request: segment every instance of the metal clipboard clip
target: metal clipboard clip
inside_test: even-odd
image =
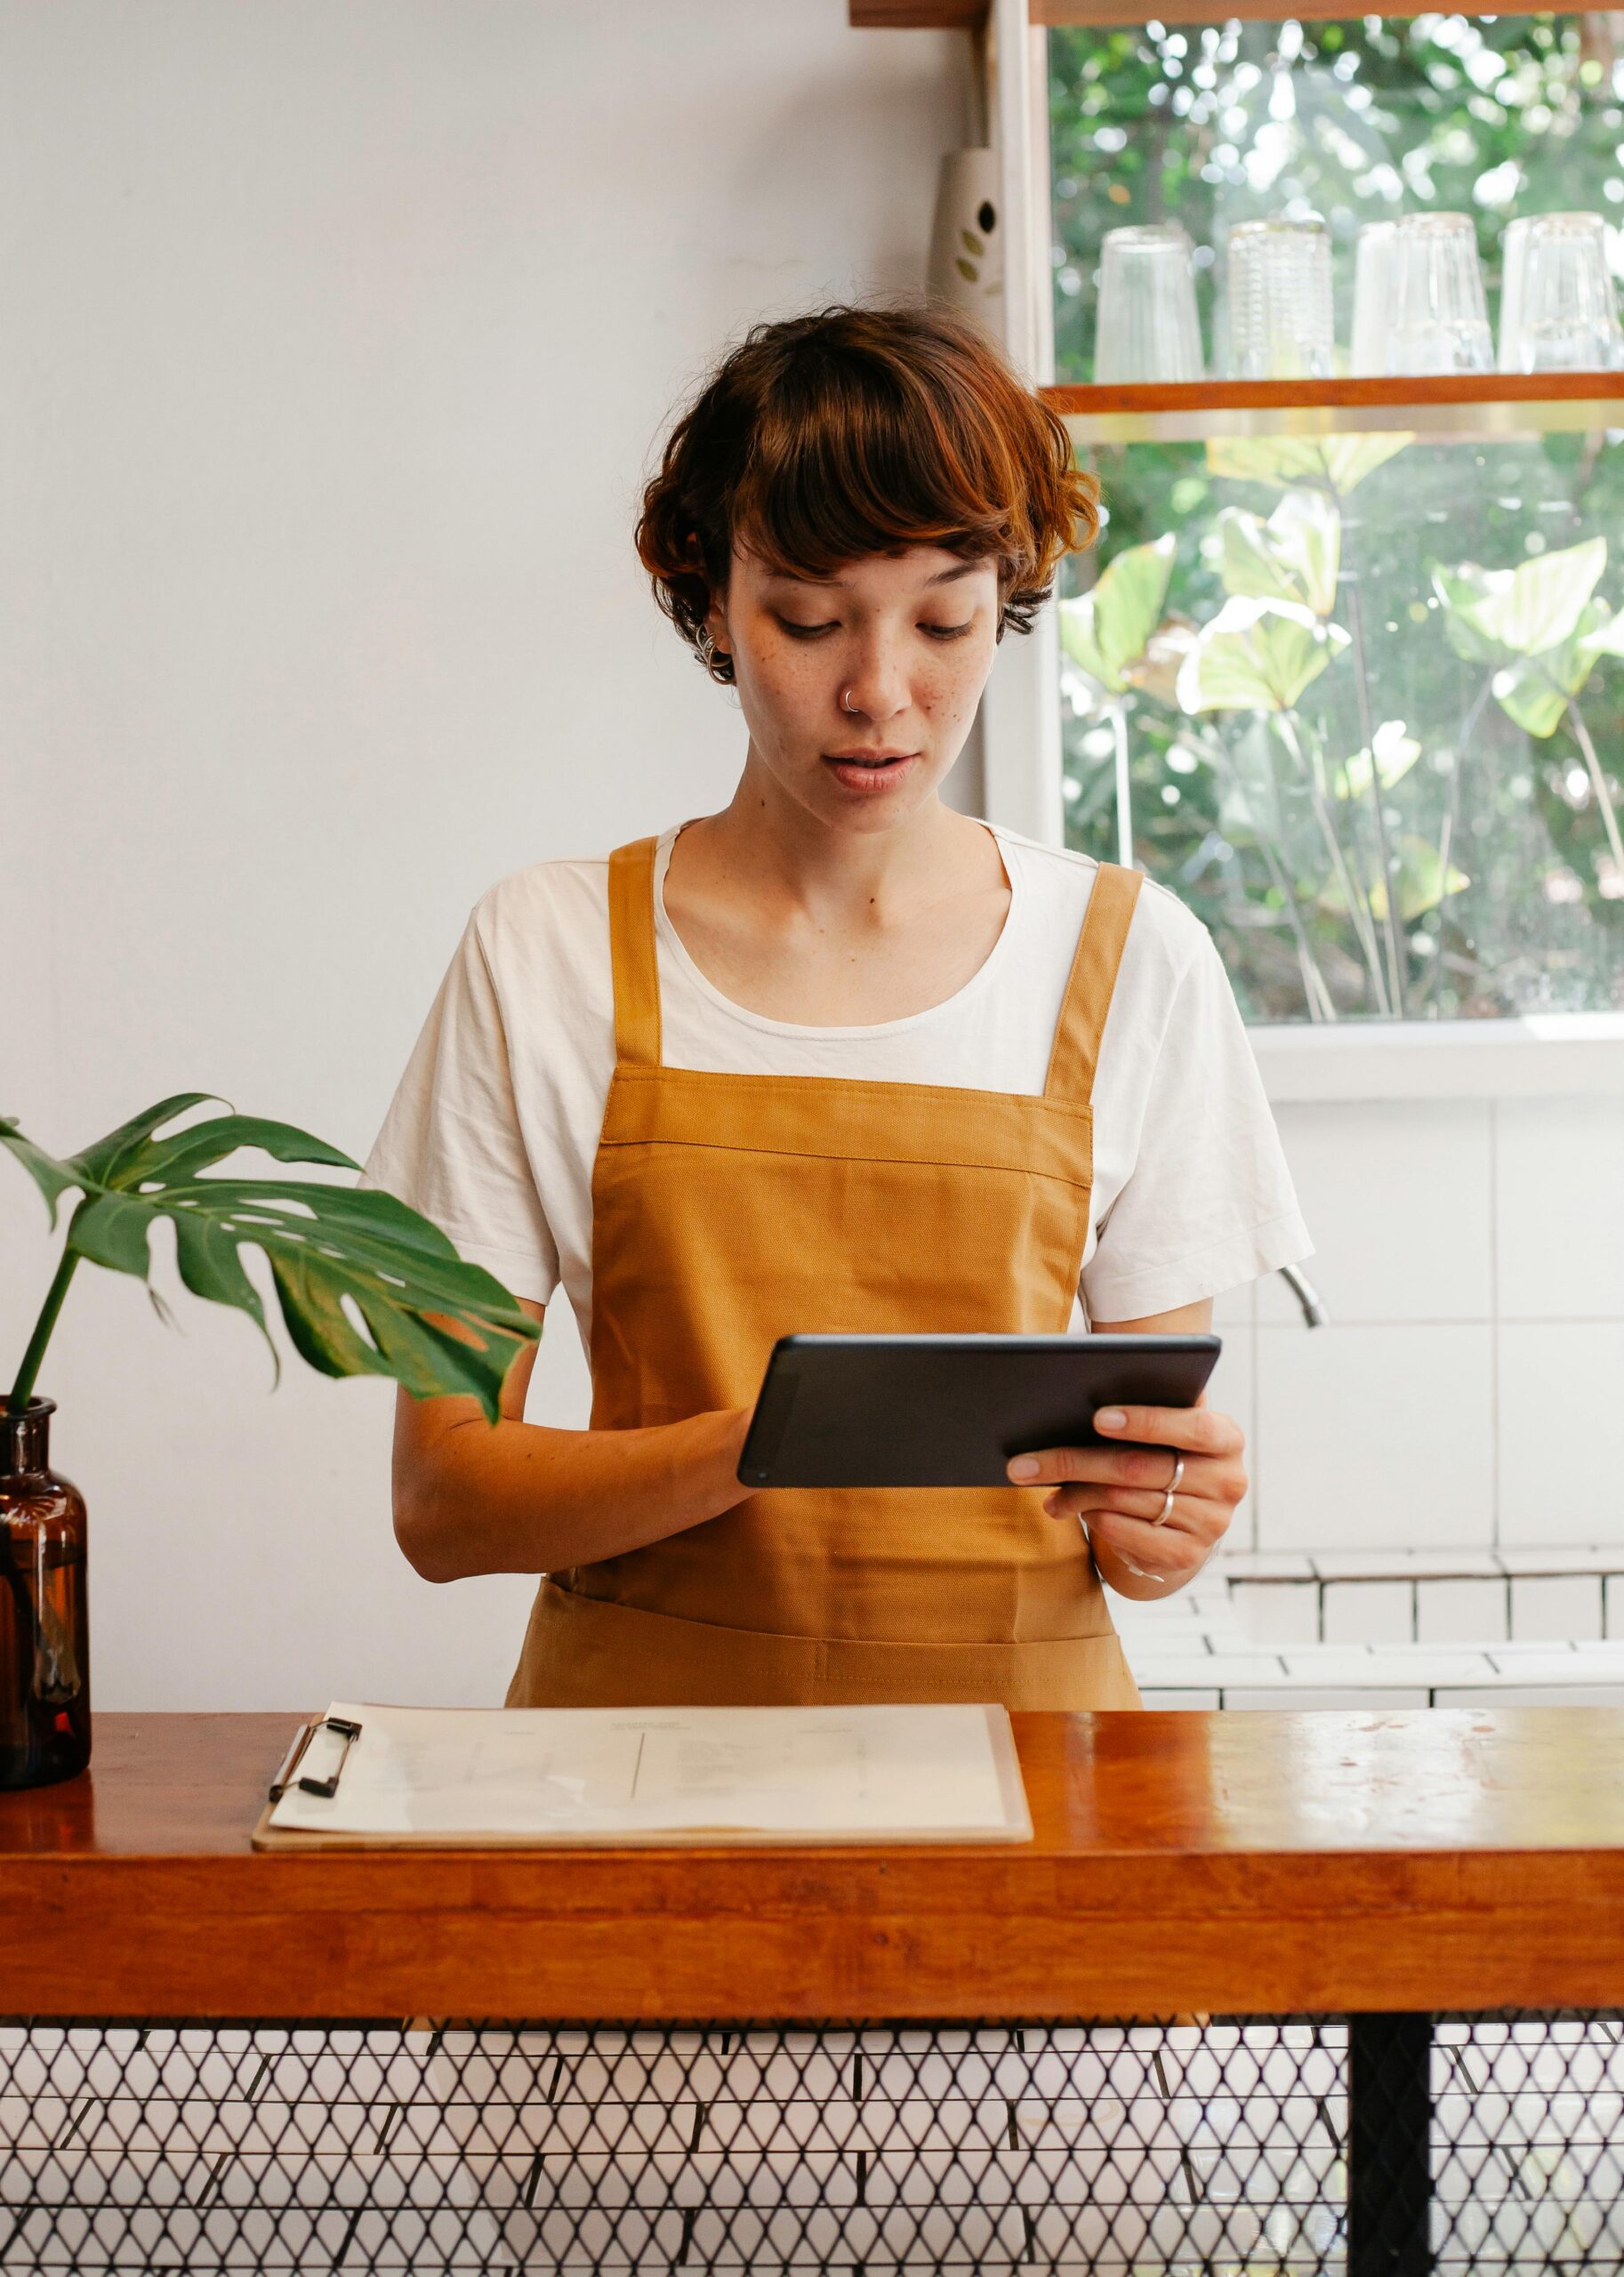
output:
[[[296,1733],[269,1788],[269,1800],[277,1802],[288,1787],[296,1784],[300,1790],[323,1798],[333,1799],[351,1746],[361,1734],[361,1724],[335,1716],[308,1720]],[[332,1731],[344,1742],[338,1763],[327,1777],[320,1779],[299,1774],[299,1768],[312,1741],[322,1732]]]

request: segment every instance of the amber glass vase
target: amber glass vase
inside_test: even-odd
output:
[[[49,1468],[49,1422],[55,1403],[36,1396],[16,1412],[0,1396],[0,1555],[4,1588],[0,1592],[0,1790],[43,1785],[71,1777],[86,1767],[91,1751],[85,1504],[77,1488]]]

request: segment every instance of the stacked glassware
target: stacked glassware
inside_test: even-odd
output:
[[[1562,212],[1515,219],[1506,231],[1498,349],[1491,326],[1472,215],[1429,212],[1365,225],[1356,238],[1352,336],[1347,367],[1353,375],[1388,375],[1511,373],[1624,369],[1624,333],[1600,214]],[[1239,379],[1327,379],[1336,373],[1330,234],[1322,220],[1278,216],[1237,223],[1227,231],[1226,317],[1220,355],[1226,375]],[[1191,382],[1204,377],[1191,241],[1178,223],[1155,223],[1113,229],[1103,237],[1094,376],[1100,384]]]

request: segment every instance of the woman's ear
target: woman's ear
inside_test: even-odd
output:
[[[711,636],[715,652],[719,654],[731,654],[731,644],[728,628],[725,599],[713,597],[703,620],[704,629]]]

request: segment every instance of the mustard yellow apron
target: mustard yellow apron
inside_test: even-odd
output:
[[[901,1082],[690,1071],[663,1065],[654,905],[655,839],[615,851],[608,873],[616,1058],[592,1178],[591,1428],[613,1431],[753,1404],[774,1340],[793,1332],[1064,1332],[1070,1323],[1087,1231],[1092,1171],[1091,1094],[1100,1042],[1141,878],[1131,868],[1101,865],[1087,906],[1041,1097]],[[749,1704],[985,1700],[1020,1709],[1138,1708],[1139,1702],[1083,1529],[1044,1513],[1041,1489],[768,1491],[667,1539],[542,1579],[507,1705]]]

